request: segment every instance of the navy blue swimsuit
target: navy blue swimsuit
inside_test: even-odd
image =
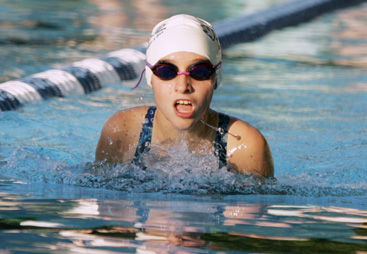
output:
[[[152,106],[148,110],[145,117],[145,120],[142,126],[142,132],[141,130],[139,141],[136,149],[135,156],[133,163],[137,165],[141,165],[140,159],[142,154],[150,152],[152,136],[152,132],[154,117],[156,111],[156,107]],[[230,120],[228,116],[222,113],[218,113],[219,117],[218,128],[221,131],[217,131],[215,140],[214,145],[214,155],[218,158],[219,162],[219,169],[227,165],[227,141],[226,139],[227,135],[222,135],[228,132],[229,120]]]

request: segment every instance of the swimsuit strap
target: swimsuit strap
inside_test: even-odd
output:
[[[227,166],[227,139],[228,135],[225,135],[228,133],[228,129],[230,120],[229,116],[226,115],[221,113],[218,113],[219,118],[218,123],[218,132],[217,130],[214,146],[214,154],[219,160],[219,168],[221,168],[225,166]]]
[[[152,130],[155,112],[157,107],[151,106],[148,110],[145,116],[145,118],[140,135],[139,141],[136,150],[135,155],[135,159],[140,157],[141,154],[149,152],[151,147],[152,134]]]

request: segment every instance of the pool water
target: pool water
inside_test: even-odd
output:
[[[362,5],[322,16],[309,23],[275,32],[255,42],[237,45],[225,50],[223,58],[223,84],[215,93],[212,105],[214,109],[236,116],[256,126],[266,137],[272,149],[275,165],[275,179],[261,185],[251,177],[212,169],[210,156],[195,156],[188,153],[183,146],[169,150],[170,160],[153,160],[148,170],[144,171],[125,165],[106,166],[93,162],[95,147],[103,124],[108,117],[118,110],[140,105],[154,103],[151,89],[143,84],[138,89],[131,91],[134,81],[111,85],[99,91],[83,96],[53,99],[30,104],[18,110],[0,113],[0,253],[254,253],[354,253],[367,251],[367,182],[367,58],[367,4]],[[212,22],[257,11],[283,1],[212,1],[210,5],[188,1],[135,2],[127,1],[40,1],[5,1],[0,8],[0,52],[6,61],[1,61],[0,82],[22,77],[122,48],[138,45],[145,41],[155,23],[173,14],[182,12],[200,16]]]

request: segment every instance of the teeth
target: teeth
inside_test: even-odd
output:
[[[184,100],[180,100],[176,102],[178,103],[176,104],[179,104],[188,105],[192,103],[189,101]]]

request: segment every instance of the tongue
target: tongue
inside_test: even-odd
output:
[[[192,108],[192,105],[188,104],[178,104],[176,105],[177,111],[182,112],[190,112]]]

